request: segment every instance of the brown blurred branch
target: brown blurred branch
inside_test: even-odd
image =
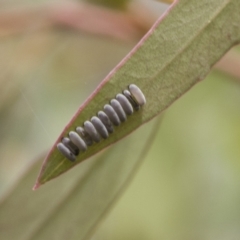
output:
[[[105,8],[89,4],[74,2],[69,0],[67,1],[31,7],[27,6],[23,7],[18,7],[11,9],[0,10],[0,37],[5,37],[17,34],[26,33],[56,27],[63,27],[92,34],[100,35],[115,38],[126,41],[137,40],[151,27],[156,18],[151,11],[148,11],[145,6],[133,4],[129,5],[128,10],[124,12]],[[240,79],[240,54],[233,50],[230,50],[214,67],[239,79]]]
[[[50,4],[35,7],[30,7],[28,6],[19,8],[0,10],[0,37],[7,36],[14,34],[29,32],[54,27],[63,27],[85,32],[87,33],[101,35],[116,38],[122,40],[135,40],[141,37],[151,26],[156,18],[152,14],[151,12],[140,6],[129,6],[128,11],[124,12],[113,10],[89,4],[70,1]]]
[[[234,77],[239,79],[240,81],[240,53],[239,53],[233,48],[226,54],[225,55],[215,66],[215,68],[228,74]]]

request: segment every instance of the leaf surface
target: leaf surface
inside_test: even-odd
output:
[[[204,0],[200,1],[192,0],[180,0],[175,2],[163,16],[161,16],[149,31],[136,46],[103,81],[93,93],[79,109],[71,121],[66,127],[58,139],[49,153],[44,163],[36,184],[35,188],[66,171],[99,151],[122,138],[163,111],[195,84],[204,78],[208,73],[213,65],[234,45],[240,42],[240,0]],[[80,155],[75,163],[69,162],[60,154],[56,148],[57,143],[72,130],[81,125],[95,114],[118,93],[122,92],[130,83],[134,83],[140,87],[146,96],[147,102],[143,109],[134,114],[123,124],[117,128],[115,128],[115,132],[106,140],[92,146],[85,153]]]

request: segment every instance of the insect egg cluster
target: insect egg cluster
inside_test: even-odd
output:
[[[95,142],[97,143],[101,141],[101,139],[107,139],[114,130],[114,126],[119,126],[123,122],[127,121],[127,115],[131,115],[147,102],[146,101],[145,97],[140,88],[134,84],[128,86],[128,90],[124,90],[123,93],[117,94],[115,98],[111,100],[109,104],[107,104],[103,107],[103,111],[98,111],[97,116],[93,116],[91,119],[84,122],[83,126],[77,127],[75,131],[69,131],[68,137],[64,137],[57,145],[58,150],[69,160],[75,162],[76,158],[81,152],[85,152],[88,148],[90,146]]]

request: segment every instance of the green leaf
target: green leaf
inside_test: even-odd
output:
[[[174,3],[164,16],[159,18],[152,28],[136,46],[104,80],[95,91],[80,108],[71,121],[57,140],[45,161],[38,179],[35,188],[66,171],[99,151],[122,138],[144,123],[150,120],[169,106],[195,84],[204,78],[208,73],[213,65],[234,45],[240,42],[240,0],[204,0],[200,1],[192,0],[179,0]],[[147,100],[145,107],[130,117],[127,122],[116,128],[114,133],[106,140],[94,145],[85,153],[80,155],[75,163],[72,163],[63,158],[56,148],[57,143],[72,130],[81,125],[95,114],[118,93],[125,89],[130,83],[135,83],[141,88],[145,95]]]
[[[0,202],[0,239],[23,240],[51,239],[66,240],[64,239],[79,240],[84,239],[92,234],[100,220],[104,217],[109,209],[130,180],[149,150],[151,145],[154,140],[159,128],[159,119],[147,125],[146,125],[138,131],[126,138],[120,143],[109,149],[101,155],[84,163],[80,168],[76,168],[72,171],[62,177],[57,181],[53,181],[45,187],[36,192],[31,191],[30,187],[39,167],[39,164],[33,166],[18,183],[7,197]]]

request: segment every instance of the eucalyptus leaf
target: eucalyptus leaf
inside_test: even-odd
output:
[[[42,169],[35,186],[36,189],[42,184],[59,175],[113,143],[119,140],[130,133],[134,130],[160,113],[175,101],[195,84],[204,78],[209,72],[211,68],[231,47],[240,41],[240,0],[180,0],[175,2],[163,16],[161,16],[149,31],[134,48],[110,73],[96,89],[93,93],[79,109],[76,114],[59,137],[44,162]],[[146,97],[147,103],[141,110],[135,113],[123,124],[116,128],[114,133],[106,140],[94,145],[78,157],[76,162],[72,163],[63,157],[56,148],[56,144],[70,131],[75,129],[93,116],[118,93],[122,92],[131,83],[138,85],[142,90]]]

